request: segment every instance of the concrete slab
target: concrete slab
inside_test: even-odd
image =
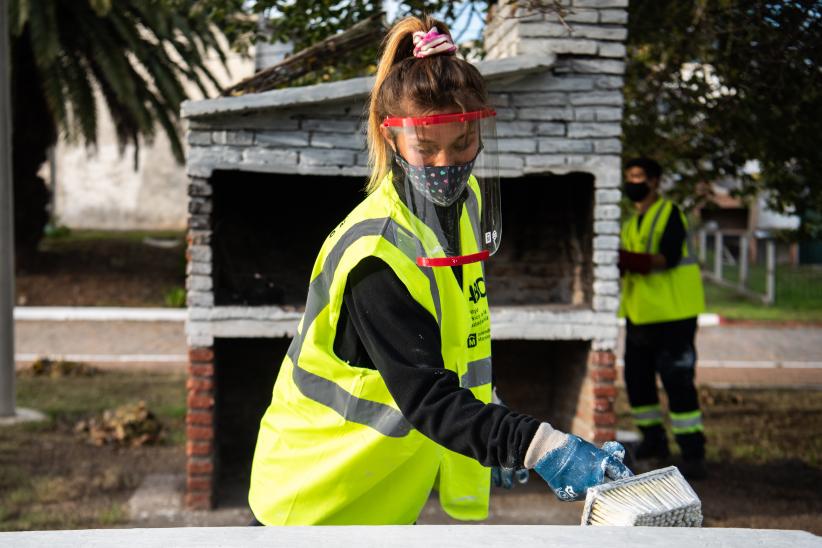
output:
[[[37,422],[46,420],[47,416],[39,411],[31,409],[18,407],[14,416],[8,417],[0,417],[0,427],[5,426],[10,426],[30,422]]]
[[[212,511],[193,511],[185,509],[183,505],[183,495],[185,487],[185,476],[181,474],[153,474],[146,477],[140,486],[128,501],[129,514],[132,527],[150,528],[165,527],[182,527],[247,526],[252,520],[252,515],[249,509],[240,507],[226,508],[219,508]]]
[[[291,548],[325,546],[366,548],[389,546],[399,548],[442,546],[472,548],[509,547],[526,548],[550,545],[568,548],[595,546],[614,548],[656,547],[661,548],[767,546],[771,548],[806,548],[822,546],[822,539],[807,532],[743,529],[649,528],[588,527],[568,526],[390,526],[382,527],[350,526],[346,527],[261,527],[91,530],[0,533],[0,545],[27,548],[62,546],[141,548],[196,548],[242,546],[286,547]]]
[[[105,357],[122,355],[139,356],[164,356],[151,361],[164,361],[165,357],[182,357],[183,362],[187,361],[187,347],[183,322],[105,321],[26,321],[15,321],[15,352],[23,357],[34,355],[61,356],[87,356],[83,361],[110,361]],[[97,355],[97,359],[87,359],[91,355]]]
[[[152,322],[163,321],[183,322],[187,317],[187,309],[155,308],[117,307],[62,307],[58,306],[28,307],[16,306],[14,310],[14,319],[28,321],[148,321]]]

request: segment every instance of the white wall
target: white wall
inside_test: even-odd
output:
[[[187,179],[183,165],[176,163],[170,149],[169,141],[160,127],[153,144],[141,143],[138,167],[134,170],[134,146],[129,146],[120,154],[113,125],[103,101],[98,100],[98,146],[96,152],[89,151],[81,144],[70,144],[61,140],[55,149],[56,177],[55,212],[59,223],[75,229],[147,230],[180,229],[185,228],[187,208]],[[215,57],[208,62],[221,84],[225,85],[236,82],[252,74],[254,69],[254,50],[245,58],[232,51],[228,60],[229,76]],[[192,86],[190,92],[191,98],[202,98],[201,94]],[[45,179],[49,181],[48,164],[42,170]]]

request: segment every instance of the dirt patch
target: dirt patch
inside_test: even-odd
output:
[[[0,521],[0,530],[30,530],[110,527],[127,523],[128,517],[124,505],[146,475],[172,469],[183,470],[185,459],[183,447],[174,445],[120,449],[108,446],[96,447],[86,444],[73,433],[71,425],[59,421],[46,427],[30,428],[26,435],[4,436],[0,446]]]
[[[48,423],[4,428],[0,440],[0,530],[113,527],[127,524],[126,502],[147,474],[181,474],[185,469],[184,440],[185,378],[183,374],[135,372],[103,373],[89,377],[18,377],[18,405],[43,410],[52,418]],[[700,388],[708,440],[709,479],[692,484],[702,500],[706,527],[801,529],[822,535],[822,406],[822,390],[712,389]],[[90,446],[72,432],[75,422],[135,400],[145,400],[166,428],[167,439],[162,445],[127,448]],[[557,502],[534,473],[528,486],[505,493],[494,492],[495,516],[488,523],[578,523],[582,506]],[[626,398],[622,392],[617,401],[620,428],[631,428]],[[426,523],[449,523],[432,514],[424,516]],[[544,512],[531,511],[544,505]]]
[[[0,530],[25,530],[108,527],[124,525],[129,521],[125,503],[147,474],[184,471],[185,462],[184,445],[185,380],[184,374],[104,373],[91,377],[18,377],[18,406],[38,409],[47,413],[50,419],[43,423],[18,425],[4,428],[0,437]],[[155,410],[168,435],[160,445],[138,447],[94,446],[87,443],[73,431],[77,420],[92,417],[104,410],[137,399],[145,399],[148,407]]]
[[[185,246],[182,242],[182,235],[178,235],[179,245],[170,249],[146,244],[142,235],[128,234],[119,235],[108,233],[98,235],[78,233],[68,237],[47,239],[41,243],[39,255],[24,270],[16,273],[16,303],[21,306],[144,306],[148,307],[167,306],[178,300],[185,283]]]
[[[706,527],[727,527],[799,529],[822,534],[822,445],[822,390],[720,389],[700,387],[699,391],[708,442],[707,455],[709,479],[691,483],[702,500]],[[627,400],[622,392],[617,402],[619,428],[632,429]],[[660,398],[665,406],[665,398],[662,392]]]

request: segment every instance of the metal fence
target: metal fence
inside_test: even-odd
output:
[[[782,303],[822,302],[822,265],[799,265],[799,244],[780,240],[769,232],[761,231],[722,230],[703,227],[697,233],[698,254],[705,278],[717,284],[731,289],[755,301],[768,305]]]

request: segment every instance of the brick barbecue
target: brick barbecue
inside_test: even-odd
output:
[[[491,308],[495,383],[510,406],[595,441],[613,440],[618,292],[617,256],[620,209],[622,92],[628,0],[565,0],[573,33],[547,15],[521,13],[521,8],[493,6],[485,32],[486,59],[477,65],[487,81],[496,110],[503,211],[503,237],[500,251],[487,263],[487,285]],[[243,502],[258,422],[268,402],[278,369],[301,316],[313,261],[325,236],[361,198],[367,174],[363,115],[373,78],[359,78],[326,84],[184,103],[183,116],[189,121],[187,170],[190,177],[187,267],[189,368],[187,430],[187,506],[202,509]]]

